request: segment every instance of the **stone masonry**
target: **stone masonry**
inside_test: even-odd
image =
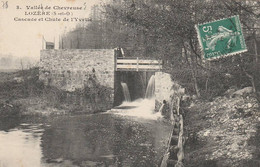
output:
[[[97,110],[101,109],[109,109],[113,107],[114,101],[114,90],[117,88],[114,88],[115,82],[115,54],[113,49],[76,49],[72,50],[41,50],[40,71],[40,80],[44,81],[45,85],[55,87],[63,91],[70,92],[72,93],[83,90],[86,86],[91,89],[96,87],[91,86],[94,77],[95,81],[109,92],[107,97],[101,97],[100,90],[96,90],[95,97],[91,100],[92,105],[97,106],[101,106],[106,103],[106,107],[97,108]],[[161,72],[155,72],[155,97],[157,106],[161,104],[163,100],[170,102],[173,94],[175,94],[177,90],[172,89],[175,84],[172,80],[170,74],[165,73]],[[93,97],[93,94],[88,95]]]
[[[53,86],[63,91],[70,92],[74,92],[78,90],[82,90],[89,82],[88,81],[89,79],[94,77],[98,84],[109,89],[114,90],[114,83],[115,64],[114,49],[71,49],[69,50],[42,50],[40,60],[40,80],[44,81],[45,85]],[[114,91],[112,91],[110,95],[110,100],[113,105]]]
[[[156,108],[154,109],[158,111],[163,101],[164,100],[165,100],[171,105],[176,105],[176,97],[180,97],[179,98],[185,93],[185,89],[183,88],[177,83],[173,81],[170,74],[162,72],[155,72],[155,100],[156,98],[155,104]]]
[[[79,49],[74,50],[41,50],[40,73],[40,79],[45,81],[45,83],[63,90],[71,92],[75,91],[75,89],[81,89],[84,87],[84,83],[88,78],[88,76],[94,74],[101,85],[111,88],[114,88],[114,49],[91,49],[87,50]]]
[[[169,74],[162,72],[156,72],[155,75],[155,98],[160,102],[164,101],[162,100],[170,101],[171,97],[171,96],[173,93],[172,87],[174,83],[173,82],[171,78],[170,74]]]

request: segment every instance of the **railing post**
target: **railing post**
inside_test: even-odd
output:
[[[115,68],[114,71],[117,71],[117,56],[116,49],[114,49],[114,64],[115,62],[114,67]]]
[[[160,71],[162,71],[163,61],[164,60],[160,60],[158,61],[159,63]]]
[[[138,70],[139,67],[139,58],[137,56],[137,72],[139,69]]]

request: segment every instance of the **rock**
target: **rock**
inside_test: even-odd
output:
[[[247,106],[249,108],[251,108],[253,105],[250,103],[248,103]]]
[[[191,96],[186,94],[185,93],[182,97],[182,100],[187,101],[191,99]]]
[[[231,148],[230,146],[230,150],[235,151],[239,149],[239,147],[237,143],[232,143]]]
[[[195,106],[194,102],[191,102],[190,106],[188,108],[194,107]]]
[[[214,98],[214,102],[218,102],[224,99],[226,97],[217,96],[219,97]]]
[[[244,123],[244,121],[242,120],[240,120],[236,123],[239,125],[243,125]]]
[[[232,95],[232,97],[234,97],[238,95],[239,96],[244,96],[242,95],[252,93],[253,89],[252,87],[245,87],[245,88],[235,91]]]
[[[206,130],[203,134],[203,136],[209,136],[210,132],[210,130]]]
[[[24,81],[23,77],[14,77],[13,79],[15,82],[20,83],[24,82]]]
[[[192,97],[193,100],[196,100],[197,98],[196,94],[195,96],[194,94]]]

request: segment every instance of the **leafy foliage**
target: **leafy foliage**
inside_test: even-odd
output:
[[[177,1],[159,0],[151,0],[147,1],[143,0],[123,1],[124,0],[103,4],[94,15],[93,20],[90,24],[82,26],[78,26],[75,30],[67,34],[64,41],[71,44],[66,48],[111,48],[120,47],[126,50],[126,56],[157,58],[164,60],[164,71],[172,74],[175,79],[179,81],[187,89],[188,93],[203,97],[209,99],[221,94],[232,86],[241,87],[250,85],[254,87],[255,91],[259,90],[260,81],[259,74],[260,69],[259,60],[259,26],[259,11],[260,1],[245,1],[233,0],[223,1],[211,0],[207,1],[203,0],[181,0]],[[197,35],[194,26],[197,24],[232,16],[239,15],[244,30],[244,34],[249,51],[243,54],[209,62],[205,62],[201,56]]]

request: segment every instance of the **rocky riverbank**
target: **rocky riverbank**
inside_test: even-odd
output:
[[[197,166],[206,167],[232,167],[255,167],[260,166],[260,126],[259,128],[260,116],[259,103],[255,97],[251,92],[252,88],[248,87],[240,90],[231,90],[227,91],[225,96],[218,97],[210,102],[200,101],[198,100],[192,103],[190,107],[186,109],[185,125],[184,125],[187,136],[187,140],[185,150],[185,167],[199,167]]]

